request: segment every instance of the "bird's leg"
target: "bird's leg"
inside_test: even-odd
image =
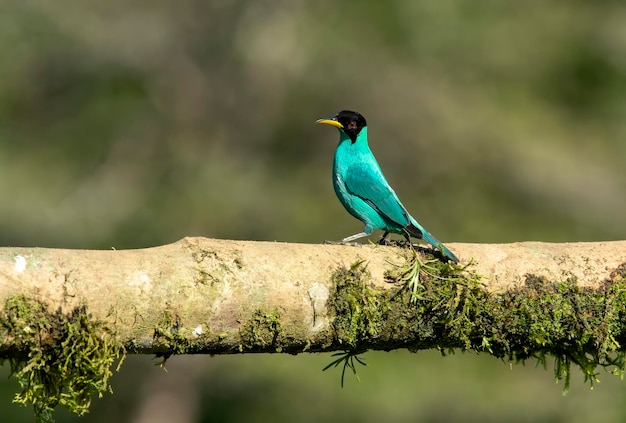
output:
[[[338,242],[326,241],[323,243],[330,244],[341,244],[360,245],[358,244],[353,242],[351,242],[364,237],[368,236],[372,233],[373,229],[368,226],[366,226],[364,231],[360,233],[347,237]]]
[[[389,232],[387,231],[385,231],[380,239],[379,238],[378,244],[381,245],[387,245],[387,241],[386,238],[389,234]]]
[[[326,240],[323,242],[324,244],[337,245],[345,244],[348,245],[361,245],[355,242],[351,242],[353,241],[366,236],[370,235],[371,234],[366,232],[362,232],[345,238],[340,241],[332,241]]]
[[[360,238],[362,238],[369,235],[372,232],[368,233],[366,232],[362,232],[345,238],[340,242],[344,243],[348,243]]]
[[[414,251],[416,251],[415,250],[411,241],[411,237],[409,233],[405,230],[407,229],[403,229],[403,235],[404,237],[407,241],[410,248]]]

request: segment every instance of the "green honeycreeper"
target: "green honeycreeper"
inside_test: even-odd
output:
[[[450,260],[458,263],[458,258],[447,248],[427,231],[410,215],[388,183],[376,159],[368,145],[367,126],[365,118],[357,112],[343,110],[330,119],[318,119],[316,123],[331,125],[339,129],[340,139],[334,156],[333,173],[333,184],[337,197],[349,213],[364,223],[365,227],[363,232],[344,238],[341,242],[350,242],[370,234],[375,230],[385,231],[380,241],[383,242],[389,233],[402,234],[410,243],[412,236],[426,241],[438,249]]]

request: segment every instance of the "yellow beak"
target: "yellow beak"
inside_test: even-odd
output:
[[[321,124],[327,124],[336,127],[340,129],[343,129],[343,125],[337,121],[333,119],[319,119],[315,122]]]

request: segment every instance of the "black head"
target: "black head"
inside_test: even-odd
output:
[[[347,134],[353,143],[356,141],[358,135],[367,124],[365,118],[357,112],[346,110],[342,110],[333,117],[329,119],[321,119],[316,122],[318,123],[329,124],[338,128]]]

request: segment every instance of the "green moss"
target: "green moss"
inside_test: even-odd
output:
[[[112,374],[111,365],[125,353],[119,344],[114,333],[103,322],[95,320],[88,314],[85,307],[78,307],[66,314],[58,310],[51,313],[43,302],[21,296],[17,296],[7,299],[0,317],[0,344],[11,347],[0,352],[0,360],[9,362],[12,376],[17,379],[22,389],[16,396],[14,402],[33,405],[37,421],[51,421],[51,413],[59,405],[67,407],[71,412],[81,415],[87,412],[93,395],[100,397],[110,389],[109,380]]]
[[[350,267],[337,269],[333,277],[336,290],[331,297],[331,312],[334,317],[335,343],[347,350],[381,349],[386,350],[403,347],[413,350],[436,348],[445,353],[460,349],[487,353],[499,358],[517,363],[533,358],[545,364],[549,357],[554,359],[556,379],[565,381],[564,391],[568,390],[572,365],[579,367],[591,385],[597,380],[597,368],[609,368],[619,375],[623,374],[625,362],[624,349],[626,342],[626,264],[612,272],[603,285],[595,289],[578,286],[574,278],[558,281],[550,281],[535,275],[527,275],[524,285],[500,294],[489,293],[482,284],[479,276],[471,272],[471,267],[431,260],[422,261],[417,255],[410,255],[405,264],[396,265],[386,273],[386,279],[395,285],[390,289],[376,288],[370,283],[366,265],[359,261]]]
[[[282,349],[279,344],[279,338],[282,332],[282,326],[280,320],[280,312],[277,308],[267,312],[257,308],[252,314],[251,318],[241,324],[240,328],[241,348],[252,352],[267,349],[268,346],[276,346],[277,352],[281,352]]]
[[[336,290],[331,297],[331,306],[336,317],[333,324],[337,340],[341,344],[352,349],[357,348],[358,343],[371,341],[380,337],[385,325],[385,316],[389,313],[390,301],[384,294],[376,290],[367,283],[370,277],[366,264],[362,261],[358,261],[349,268],[340,268],[333,274],[333,284]]]
[[[181,335],[182,324],[177,316],[168,310],[161,312],[161,316],[154,328],[153,339],[154,343],[153,347],[158,351],[156,357],[161,357],[164,359],[158,364],[164,365],[166,361],[171,355],[178,354],[184,354],[188,352],[189,346],[189,340],[185,337]]]

